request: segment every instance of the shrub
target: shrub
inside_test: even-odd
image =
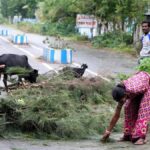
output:
[[[120,81],[122,81],[127,79],[131,76],[129,75],[128,75],[120,73],[120,74],[117,75],[117,79],[118,77]]]
[[[1,15],[3,14],[0,14],[0,24],[8,23],[8,20]]]
[[[37,33],[41,33],[42,31],[41,27],[42,29],[42,25],[38,23],[32,24],[34,23],[21,22],[17,24],[17,27],[23,31],[28,32]]]
[[[88,41],[89,40],[87,35],[76,35],[77,42],[78,41]]]
[[[53,36],[56,35],[60,35],[67,36],[71,34],[75,33],[75,21],[71,18],[68,17],[63,19],[55,23],[49,22],[45,22],[42,27],[42,33],[45,34]]]
[[[144,71],[150,73],[150,58],[145,58],[141,60],[140,59],[140,63],[138,67],[137,68],[138,71]]]
[[[108,48],[122,47],[121,45],[127,46],[125,45],[131,45],[133,41],[132,39],[132,35],[131,35],[128,33],[123,32],[119,31],[115,31],[113,32],[109,32],[102,35],[98,36],[93,39],[92,44],[96,47],[110,47]]]

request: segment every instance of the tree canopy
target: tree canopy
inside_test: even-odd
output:
[[[41,19],[46,21],[47,20],[51,20],[52,22],[56,22],[60,20],[61,19],[68,17],[75,17],[77,13],[82,14],[92,14],[96,16],[99,19],[109,22],[118,23],[122,22],[122,27],[127,20],[129,24],[133,22],[133,21],[136,23],[140,22],[143,18],[145,10],[148,0],[100,0],[52,0],[44,0],[40,6],[39,4],[38,10],[42,15]]]
[[[40,1],[38,0],[1,0],[1,12],[4,17],[8,18],[9,16],[20,15],[24,17],[34,17],[36,8],[37,8],[37,3]]]
[[[39,19],[45,22],[56,22],[67,19],[68,17],[74,19],[75,19],[77,13],[78,14],[90,14],[94,15],[100,20],[108,22],[113,22],[114,25],[120,23],[121,23],[121,27],[123,30],[124,23],[128,21],[128,24],[140,22],[143,18],[146,7],[148,4],[148,0],[1,0],[1,12],[2,16],[8,18],[8,16],[20,15],[25,18],[26,17],[35,17],[35,13],[37,15]]]

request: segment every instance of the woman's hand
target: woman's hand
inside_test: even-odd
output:
[[[111,133],[110,131],[106,130],[104,134],[103,135],[102,139],[101,140],[102,142],[106,142],[109,137]]]
[[[120,101],[122,102],[119,102],[115,110],[115,112],[112,118],[108,127],[103,135],[102,139],[101,140],[102,142],[106,142],[106,141],[109,137],[113,128],[116,124],[120,116],[121,109],[124,103],[124,101]]]

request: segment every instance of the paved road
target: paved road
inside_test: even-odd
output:
[[[77,64],[87,63],[89,67],[87,71],[86,70],[86,75],[96,75],[98,74],[104,76],[113,75],[111,74],[115,75],[118,73],[125,73],[130,74],[128,73],[133,73],[137,64],[137,58],[132,56],[114,52],[112,51],[105,50],[99,49],[95,49],[91,47],[85,43],[80,44],[75,42],[69,42],[70,46],[75,50],[73,53],[73,65],[79,65]],[[27,36],[29,40],[29,46],[20,46],[14,45],[7,41],[10,39],[10,35],[9,37],[0,37],[0,53],[8,53],[12,52],[13,53],[24,54],[28,55],[30,61],[33,67],[40,69],[40,73],[44,73],[51,69],[57,69],[65,65],[57,64],[42,64],[40,60],[36,59],[42,56],[43,51],[43,47],[47,47],[46,46],[43,42],[43,40],[47,37],[45,36],[38,35],[36,34],[26,33]],[[4,27],[8,29],[12,35],[20,33],[24,33],[21,31],[7,27]],[[50,41],[51,40],[55,39],[52,37],[50,37]],[[3,27],[5,26],[0,26],[0,28],[5,28]]]

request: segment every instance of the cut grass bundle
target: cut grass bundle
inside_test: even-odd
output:
[[[109,118],[112,113],[112,109],[113,107],[109,104],[115,104],[111,99],[111,95],[110,93],[112,85],[111,84],[107,84],[98,78],[92,79],[80,79],[66,80],[66,78],[57,76],[51,80],[46,82],[42,88],[36,88],[20,89],[13,91],[11,95],[6,99],[0,102],[0,108],[1,112],[6,114],[5,120],[10,121],[14,123],[13,129],[19,129],[25,132],[31,132],[39,135],[44,134],[49,137],[57,139],[63,138],[76,139],[87,138],[90,136],[98,134],[103,132],[110,118]],[[7,124],[6,131],[9,127]]]
[[[26,75],[30,73],[32,71],[25,68],[19,67],[9,67],[6,69],[6,73],[12,75],[14,74],[19,75]]]

